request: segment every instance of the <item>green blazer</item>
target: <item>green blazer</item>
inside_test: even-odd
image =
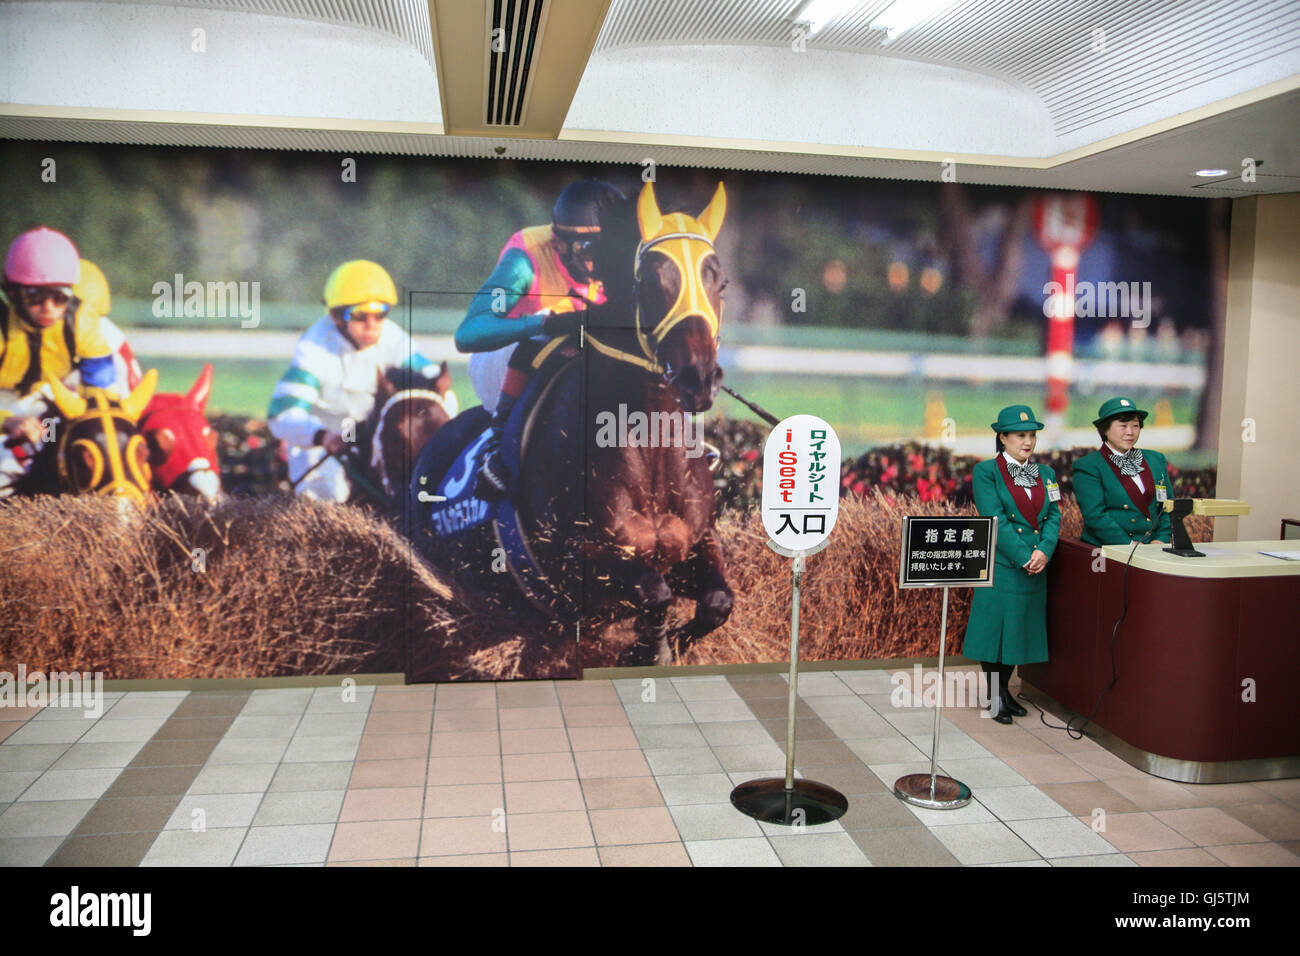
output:
[[[1073,469],[1074,490],[1083,518],[1082,540],[1090,545],[1126,544],[1145,537],[1155,527],[1151,541],[1171,542],[1170,517],[1153,495],[1150,508],[1145,511],[1135,504],[1110,464],[1100,451],[1093,451],[1076,460]],[[1143,457],[1157,486],[1162,483],[1167,490],[1171,488],[1166,459],[1161,453],[1143,449]]]
[[[976,464],[972,476],[973,496],[980,515],[998,517],[996,553],[992,587],[976,588],[962,653],[973,660],[1014,664],[1047,661],[1046,616],[1046,571],[1031,576],[1023,569],[1035,549],[1042,551],[1050,560],[1058,543],[1060,516],[1058,503],[1047,499],[1046,484],[1057,482],[1052,468],[1039,464],[1040,483],[1035,492],[1035,499],[1040,502],[1037,530],[1025,519],[1007,487],[996,458]]]

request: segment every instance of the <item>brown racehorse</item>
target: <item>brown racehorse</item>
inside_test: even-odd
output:
[[[379,376],[375,406],[367,425],[371,443],[371,471],[395,510],[406,494],[414,458],[433,435],[457,413],[456,395],[450,390],[451,376],[445,360],[433,376],[406,368],[391,368]]]
[[[580,549],[586,564],[583,590],[587,613],[634,608],[638,640],[623,656],[621,664],[667,664],[694,641],[720,626],[729,617],[735,597],[726,582],[723,550],[714,525],[715,505],[712,476],[702,449],[686,442],[696,414],[710,409],[723,375],[717,361],[724,273],[712,245],[725,216],[725,193],[721,184],[700,216],[660,212],[652,184],[646,183],[636,203],[635,220],[627,207],[616,207],[604,216],[596,269],[605,281],[607,303],[589,308],[586,330],[585,426],[578,437],[585,442],[585,531]],[[558,404],[542,402],[540,430],[552,439],[531,443],[522,464],[523,511],[537,522],[563,531],[567,521],[582,524],[558,479],[568,484],[575,457]],[[677,440],[609,441],[597,424],[625,411],[629,419],[638,412],[681,437]],[[677,596],[696,600],[694,618],[676,630],[669,625],[669,608]],[[557,549],[543,540],[534,548],[541,562],[571,561],[576,549],[571,542]],[[572,574],[555,573],[554,580],[572,580]]]

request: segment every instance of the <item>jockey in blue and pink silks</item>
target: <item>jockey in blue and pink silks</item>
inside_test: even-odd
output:
[[[532,374],[532,363],[548,340],[573,333],[581,326],[586,304],[601,304],[605,298],[601,282],[594,272],[594,246],[600,236],[600,213],[624,197],[613,187],[600,181],[583,181],[567,186],[554,205],[551,224],[526,228],[512,235],[500,254],[496,268],[481,287],[454,338],[458,350],[471,353],[470,376],[482,404],[493,414],[490,434],[475,494],[482,498],[499,499],[507,493],[507,474],[499,456],[503,428]]]

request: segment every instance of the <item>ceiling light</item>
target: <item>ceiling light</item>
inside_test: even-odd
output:
[[[808,27],[808,36],[814,35],[834,19],[856,4],[859,0],[809,0],[793,18],[797,22],[806,23]]]
[[[885,31],[886,35],[885,44],[889,43],[905,31],[940,12],[951,4],[952,0],[895,0],[874,19],[870,25],[871,29]]]
[[[1203,169],[1196,171],[1195,175],[1199,177],[1211,178],[1214,177],[1224,176],[1228,174],[1228,170],[1224,169]]]

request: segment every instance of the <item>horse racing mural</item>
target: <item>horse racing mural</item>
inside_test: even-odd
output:
[[[583,408],[612,406],[660,424],[686,420],[711,408],[721,374],[716,355],[724,280],[712,243],[725,217],[725,193],[721,185],[700,217],[661,213],[651,184],[644,185],[637,201],[614,202],[598,219],[602,247],[594,259],[603,277],[603,302],[587,305],[577,338],[570,332],[550,340],[532,360],[536,370],[504,425],[502,446],[507,495],[485,502],[468,476],[481,468],[479,457],[491,434],[491,424],[449,429],[447,439],[429,443],[417,463],[406,517],[408,530],[421,554],[487,592],[495,591],[489,553],[499,547],[511,574],[507,580],[541,615],[577,624],[584,617],[633,617],[636,639],[619,660],[628,664],[666,664],[725,621],[734,603],[716,530],[712,475],[702,457],[689,458],[682,427],[665,432],[666,442],[602,440],[597,416],[583,415]],[[675,595],[697,602],[690,622],[674,628],[668,614]]]
[[[1218,397],[1207,370],[1220,333],[1228,221],[1220,203],[1129,196],[1076,196],[1094,230],[1070,283],[1079,289],[1132,288],[1135,295],[1076,309],[1068,343],[1070,378],[1047,378],[1052,244],[1039,225],[1061,215],[1050,195],[1028,190],[661,168],[650,182],[638,168],[370,157],[344,182],[333,156],[5,142],[0,149],[19,179],[0,219],[6,249],[0,365],[0,666],[25,661],[136,679],[405,672],[412,681],[578,677],[588,668],[777,662],[787,652],[789,565],[769,550],[756,508],[767,423],[802,411],[832,422],[844,447],[839,525],[805,575],[802,650],[808,659],[898,658],[936,653],[928,595],[895,589],[900,516],[968,511],[970,465],[987,454],[989,408],[1035,401],[1052,409],[1051,454],[1089,447],[1094,398],[1119,387],[1154,411],[1142,440],[1169,453],[1179,486],[1212,491]],[[42,185],[39,161],[50,154],[81,175]],[[1078,516],[1063,475],[1065,534]],[[951,626],[960,629],[967,608],[958,596]]]

